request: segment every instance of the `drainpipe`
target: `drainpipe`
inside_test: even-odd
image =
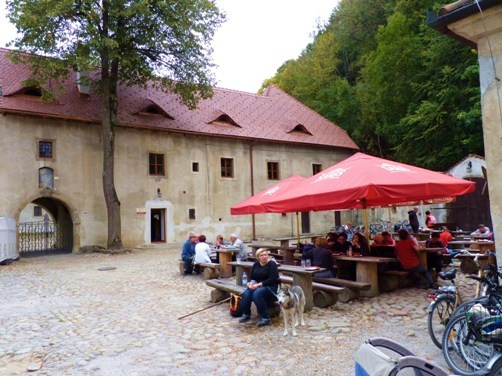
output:
[[[255,195],[254,194],[254,175],[253,156],[253,152],[254,140],[252,140],[250,144],[250,172],[251,192],[251,196]],[[255,218],[255,214],[252,214],[252,240],[256,239],[256,229]]]

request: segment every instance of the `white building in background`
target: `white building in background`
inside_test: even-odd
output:
[[[43,221],[45,215],[49,215],[50,220],[53,220],[52,219],[50,215],[42,206],[36,205],[32,203],[29,203],[21,212],[19,216],[19,223],[21,223]]]
[[[469,155],[456,164],[447,171],[447,173],[453,176],[466,179],[480,178],[485,179],[483,172],[483,168],[487,169],[486,168],[486,162],[484,157],[477,155],[473,154],[469,154]]]

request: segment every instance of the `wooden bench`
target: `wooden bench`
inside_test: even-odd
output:
[[[314,277],[313,280],[315,282],[329,285],[341,287],[345,287],[348,291],[338,297],[340,301],[345,303],[351,300],[355,299],[359,297],[359,291],[367,291],[371,288],[371,284],[366,282],[359,282],[345,279],[337,278],[320,278]]]
[[[220,271],[221,265],[218,263],[201,263],[203,264],[198,264],[200,268],[203,275],[204,279],[208,280],[206,279],[218,278]],[[181,260],[179,260],[179,267],[180,275],[184,277],[184,262]]]
[[[410,286],[412,283],[409,273],[407,271],[393,270],[389,270],[379,274],[379,284],[380,292],[386,292],[394,290],[400,288]]]
[[[225,279],[210,279],[206,281],[206,285],[215,288],[211,292],[211,302],[215,303],[225,299],[229,297],[231,292],[232,293],[241,295],[245,288],[245,287],[236,284],[232,281]]]
[[[205,281],[207,285],[214,288],[211,292],[211,302],[215,303],[225,299],[229,297],[231,292],[232,293],[241,295],[246,288],[243,286],[235,284],[233,281],[225,279],[210,279]],[[268,305],[268,309],[270,317],[274,317],[279,315],[280,310],[279,305],[274,302],[274,303]]]
[[[350,294],[345,287],[334,286],[317,282],[313,282],[312,286],[313,290],[314,304],[316,307],[323,308],[336,304],[338,300],[346,302],[346,294]],[[281,283],[289,284],[293,284],[293,277],[281,275],[280,277]]]
[[[206,280],[210,279],[217,278],[219,277],[221,265],[218,263],[200,263],[202,264],[198,264],[199,268],[202,268],[203,274],[204,279]]]

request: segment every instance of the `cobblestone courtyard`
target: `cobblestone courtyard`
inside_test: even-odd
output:
[[[228,314],[228,303],[180,320],[179,317],[209,305],[210,289],[200,276],[180,277],[178,268],[179,246],[167,246],[162,249],[138,250],[122,255],[64,255],[25,259],[0,268],[0,375],[195,375],[220,374],[243,375],[353,375],[353,355],[362,341],[373,336],[387,336],[404,344],[417,354],[444,366],[441,352],[432,345],[427,333],[425,309],[427,302],[425,290],[407,289],[385,294],[377,298],[357,300],[348,304],[338,303],[329,309],[316,309],[306,314],[306,327],[299,327],[298,337],[283,337],[282,318],[275,318],[272,326],[257,329],[254,321],[242,325]]]

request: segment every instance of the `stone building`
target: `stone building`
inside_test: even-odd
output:
[[[230,216],[230,207],[256,192],[293,174],[309,176],[351,155],[358,147],[344,130],[319,115],[278,88],[271,86],[261,95],[216,88],[212,99],[202,101],[194,112],[179,103],[175,95],[134,87],[120,87],[116,133],[115,176],[116,189],[121,205],[123,246],[135,246],[160,242],[182,242],[189,230],[204,233],[212,241],[217,234],[237,233],[241,238],[286,236],[295,233],[294,214],[277,214]],[[39,87],[23,87],[22,82],[30,76],[29,67],[12,63],[6,56],[9,50],[0,48],[0,147],[4,151],[0,163],[0,216],[8,216],[19,222],[20,214],[28,204],[39,206],[49,213],[59,234],[58,247],[67,251],[86,245],[105,245],[107,236],[107,215],[102,188],[102,149],[99,100],[89,88],[76,86],[76,73],[63,83],[65,90],[53,103],[41,103]],[[314,232],[327,230],[333,223],[333,212],[303,213],[302,229]]]
[[[444,6],[439,15],[428,14],[428,24],[440,32],[453,38],[460,42],[477,49],[480,72],[480,81],[482,112],[483,131],[490,203],[491,216],[495,238],[502,239],[502,184],[502,170],[500,166],[502,162],[502,150],[501,146],[502,134],[502,19],[502,4],[500,0],[461,0]],[[497,248],[497,258],[502,260],[502,247]]]

